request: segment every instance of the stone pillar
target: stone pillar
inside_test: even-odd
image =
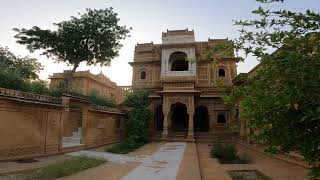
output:
[[[85,145],[86,147],[87,145],[87,141],[86,137],[87,138],[88,122],[88,115],[89,107],[83,107],[82,110],[82,130],[80,143]]]
[[[239,135],[241,140],[245,140],[246,133],[246,129],[245,125],[246,127],[245,123],[247,123],[245,121],[240,119],[239,122],[240,120],[239,124],[240,122],[240,130]]]
[[[210,111],[209,114],[209,132],[212,133],[214,132],[215,116],[215,115],[214,111]]]
[[[194,139],[194,128],[193,121],[194,111],[188,111],[189,116],[188,131],[188,139]]]
[[[163,140],[167,140],[168,138],[168,116],[169,112],[167,111],[163,111],[164,118],[163,123],[163,130],[161,139]]]
[[[61,116],[60,134],[59,139],[59,152],[63,147],[63,139],[65,131],[64,129],[65,129],[64,125],[68,122],[69,118],[69,114],[70,108],[69,110],[70,98],[68,97],[62,97],[62,102],[63,108]]]
[[[244,122],[246,123],[246,128],[245,126],[246,132],[246,140],[249,145],[250,143],[250,127],[249,129],[248,121]]]

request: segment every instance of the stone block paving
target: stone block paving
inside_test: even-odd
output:
[[[150,179],[155,180],[175,180],[184,154],[185,146],[186,148],[186,143],[167,143],[161,146],[159,150],[152,155],[151,156],[147,156],[139,166],[125,176],[120,180],[146,180]]]

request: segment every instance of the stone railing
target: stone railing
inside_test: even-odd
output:
[[[127,92],[132,92],[132,86],[119,86],[121,89]]]
[[[66,92],[63,92],[62,96],[70,97],[78,99],[81,99],[86,101],[90,101],[90,100],[89,96],[88,96],[81,94],[73,92],[68,91],[64,91]]]
[[[98,105],[92,104],[91,107],[92,110],[105,111],[116,113],[120,113],[122,114],[123,112],[116,108],[114,108]]]
[[[62,103],[62,99],[54,97],[41,95],[37,94],[20,91],[9,89],[4,88],[0,88],[0,96],[9,97],[26,100],[35,101],[50,103],[56,104],[60,104]]]

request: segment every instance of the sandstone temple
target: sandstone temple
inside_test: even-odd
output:
[[[228,91],[232,85],[232,81],[237,75],[236,64],[237,60],[231,51],[229,56],[215,55],[219,59],[218,63],[210,59],[203,59],[203,55],[207,50],[211,49],[220,44],[227,42],[227,39],[208,39],[208,41],[196,41],[194,32],[184,28],[184,30],[168,30],[162,33],[162,44],[149,43],[137,44],[134,53],[134,61],[129,63],[133,67],[132,90],[146,89],[150,92],[151,108],[154,114],[150,129],[153,138],[159,138],[163,140],[180,140],[195,141],[195,139],[210,139],[216,137],[224,137],[233,134],[227,130],[228,124],[235,123],[238,109],[225,105],[222,98]]]

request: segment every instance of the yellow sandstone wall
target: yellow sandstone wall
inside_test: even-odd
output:
[[[1,124],[0,129],[0,159],[15,158],[29,156],[48,154],[58,152],[59,142],[60,124],[61,112],[59,107],[53,107],[35,104],[23,103],[22,102],[0,99],[0,119]]]
[[[94,111],[89,111],[88,115],[87,134],[86,138],[87,146],[93,146],[115,142],[116,142],[124,138],[125,134],[125,119],[123,115]]]
[[[105,111],[89,110],[88,113],[84,113],[79,110],[69,110],[67,121],[61,124],[63,115],[65,110],[61,105],[57,105],[46,103],[21,101],[17,98],[8,98],[0,96],[0,160],[5,160],[48,155],[67,151],[61,147],[62,136],[66,137],[71,136],[73,131],[84,122],[82,117],[87,115],[83,131],[85,132],[84,145],[79,148],[81,149],[111,143],[122,140],[125,136],[125,114],[118,112],[109,112]]]

